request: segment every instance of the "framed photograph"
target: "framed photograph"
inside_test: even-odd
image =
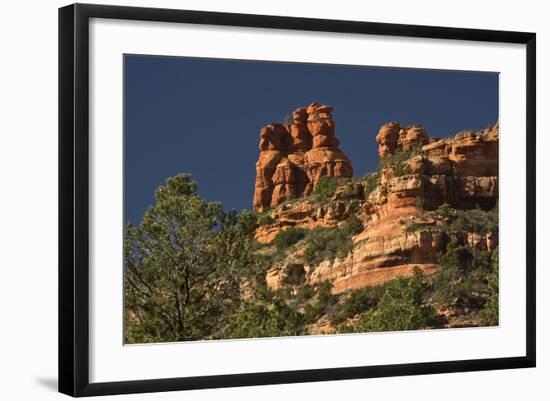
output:
[[[84,396],[534,367],[535,354],[535,33],[159,9],[77,4],[59,9],[59,391],[74,396]]]

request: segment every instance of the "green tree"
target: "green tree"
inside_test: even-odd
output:
[[[346,296],[340,304],[340,307],[336,315],[333,320],[333,323],[340,323],[346,320],[376,307],[379,303],[383,295],[385,290],[384,286],[380,285],[381,286],[366,287],[352,291]]]
[[[131,342],[159,342],[193,340],[207,337],[216,327],[218,318],[230,301],[238,298],[240,277],[257,263],[250,251],[250,234],[254,227],[255,219],[251,213],[224,213],[219,203],[207,203],[197,193],[197,185],[188,174],[182,174],[168,179],[155,193],[155,204],[146,211],[141,224],[137,227],[128,227],[125,234],[125,299],[127,315],[126,322],[126,341]]]
[[[313,323],[324,314],[330,311],[331,307],[336,303],[338,299],[337,296],[333,295],[331,291],[333,285],[328,281],[324,281],[318,288],[316,293],[315,302],[311,303],[305,305],[304,310],[304,314],[305,320],[309,323]]]
[[[482,323],[489,326],[499,325],[499,252],[497,247],[492,254],[492,267],[493,269],[489,277],[488,284],[490,291],[490,295],[488,300],[484,307],[480,312]]]
[[[466,280],[467,276],[473,271],[473,265],[474,255],[471,249],[458,243],[458,241],[454,240],[447,245],[446,251],[438,256],[439,266],[438,272],[434,277],[435,299],[444,304],[449,305],[464,301],[463,297],[468,296],[471,289],[470,282]]]
[[[424,297],[426,290],[424,281],[425,277],[421,270],[416,268],[413,277],[400,277],[387,284],[385,291],[376,309],[371,309],[359,315],[359,318],[354,322],[341,325],[339,328],[341,332],[361,332],[384,331],[393,331],[423,329],[431,326],[435,320],[436,314],[435,309],[431,306],[424,303]]]
[[[485,211],[478,208],[464,211],[458,210],[457,212],[457,217],[451,224],[451,230],[458,232],[464,232],[485,234],[488,233],[498,234],[498,226],[499,222],[498,211],[498,204],[492,211]]]
[[[232,310],[222,315],[223,323],[223,327],[219,332],[215,334],[215,338],[251,338],[285,336],[306,334],[303,314],[290,304],[286,302],[289,296],[285,291],[273,292],[268,289],[264,282],[258,283],[258,281],[255,285],[253,296],[248,299],[238,302]]]
[[[433,276],[434,290],[434,299],[440,303],[445,305],[458,306],[468,306],[477,309],[482,308],[491,293],[488,283],[488,278],[492,273],[493,270],[491,261],[492,253],[484,251],[477,251],[459,243],[458,241],[454,240],[447,245],[446,251],[438,256],[439,268],[437,273]]]

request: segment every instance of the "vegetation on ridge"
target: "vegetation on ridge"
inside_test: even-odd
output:
[[[420,147],[414,147],[409,150],[404,150],[400,149],[396,150],[394,154],[385,156],[380,158],[378,168],[378,174],[381,175],[383,170],[389,167],[393,168],[395,178],[409,174],[409,170],[407,165],[407,161],[413,157],[422,153]]]
[[[478,235],[498,235],[498,205],[492,210],[455,210],[445,203],[433,211],[424,211],[424,198],[416,198],[418,213],[404,224],[404,231],[443,230],[453,239],[438,256],[439,271],[427,276],[418,268],[412,277],[399,277],[382,285],[336,294],[331,294],[331,283],[325,282],[314,286],[302,284],[271,291],[266,284],[266,272],[276,264],[294,259],[314,267],[321,262],[344,258],[353,251],[352,237],[363,230],[363,224],[354,208],[347,219],[334,227],[288,227],[279,231],[272,242],[262,246],[254,240],[255,227],[275,223],[271,210],[258,214],[247,212],[224,212],[220,203],[207,202],[198,195],[197,185],[187,173],[169,178],[155,193],[155,204],[149,208],[139,226],[129,226],[125,232],[125,340],[130,343],[179,341],[224,338],[240,338],[313,334],[324,324],[338,333],[416,329],[498,324],[498,249],[490,252],[476,250],[463,239],[470,233]],[[367,175],[361,179],[322,177],[308,202],[331,207],[344,199],[348,202],[367,198],[380,184],[379,172]],[[407,173],[406,162],[418,149],[385,158],[380,167],[393,166],[395,176]]]

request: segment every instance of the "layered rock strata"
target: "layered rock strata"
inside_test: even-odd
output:
[[[498,237],[492,234],[450,232],[445,218],[431,211],[446,203],[453,209],[493,208],[498,202],[498,150],[499,128],[498,124],[476,132],[464,131],[445,139],[429,138],[425,130],[419,125],[403,127],[393,122],[382,126],[376,138],[383,166],[374,177],[348,180],[344,188],[338,188],[329,203],[321,205],[310,199],[296,201],[275,207],[271,212],[272,223],[257,227],[256,238],[260,243],[269,243],[280,231],[292,226],[309,228],[339,226],[352,214],[356,214],[363,223],[363,230],[353,237],[353,249],[346,257],[310,265],[304,261],[299,247],[283,261],[269,270],[265,279],[271,288],[320,283],[327,280],[331,282],[333,291],[338,292],[381,284],[398,276],[412,274],[415,265],[429,274],[437,269],[437,255],[453,239],[479,250],[494,250],[498,245]],[[323,125],[316,122],[307,131],[330,137],[331,124]],[[368,180],[376,178],[376,188],[369,188]],[[412,231],[405,228],[413,222],[420,228]],[[305,169],[309,184],[312,169]],[[400,160],[401,166],[391,163],[395,159]]]

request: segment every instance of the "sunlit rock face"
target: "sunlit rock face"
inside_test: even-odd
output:
[[[346,257],[307,264],[301,256],[304,250],[299,243],[291,256],[269,270],[266,277],[268,286],[273,289],[319,283],[329,280],[335,293],[381,284],[400,276],[412,274],[415,266],[427,273],[436,272],[438,264],[437,256],[452,239],[479,250],[494,250],[498,245],[498,237],[491,234],[451,232],[444,218],[430,212],[445,204],[456,210],[477,208],[492,209],[498,202],[498,157],[499,123],[479,131],[464,131],[444,139],[430,138],[424,128],[418,124],[404,127],[394,121],[383,125],[376,136],[379,157],[388,160],[400,156],[400,168],[390,164],[383,165],[378,172],[376,187],[367,192],[368,183],[366,178],[354,178],[341,183],[328,203],[320,204],[312,197],[308,197],[321,176],[351,177],[353,173],[350,162],[338,147],[331,107],[312,104],[294,111],[292,123],[286,126],[270,125],[262,130],[261,138],[272,138],[270,144],[261,146],[254,204],[258,212],[270,207],[271,222],[257,227],[255,235],[257,241],[265,244],[271,242],[278,233],[291,227],[338,227],[354,214],[360,218],[363,226],[361,231],[352,236],[353,249]],[[412,232],[405,229],[410,222],[420,223],[423,227]],[[295,197],[293,202],[282,202]]]
[[[339,141],[335,135],[335,125],[332,115],[333,107],[313,103],[308,106],[296,109],[292,114],[292,121],[287,124],[269,124],[260,130],[259,158],[256,164],[256,178],[253,202],[254,211],[260,212],[279,205],[287,200],[307,196],[312,192],[321,176],[350,177],[354,174],[351,163],[344,153],[339,149]]]

